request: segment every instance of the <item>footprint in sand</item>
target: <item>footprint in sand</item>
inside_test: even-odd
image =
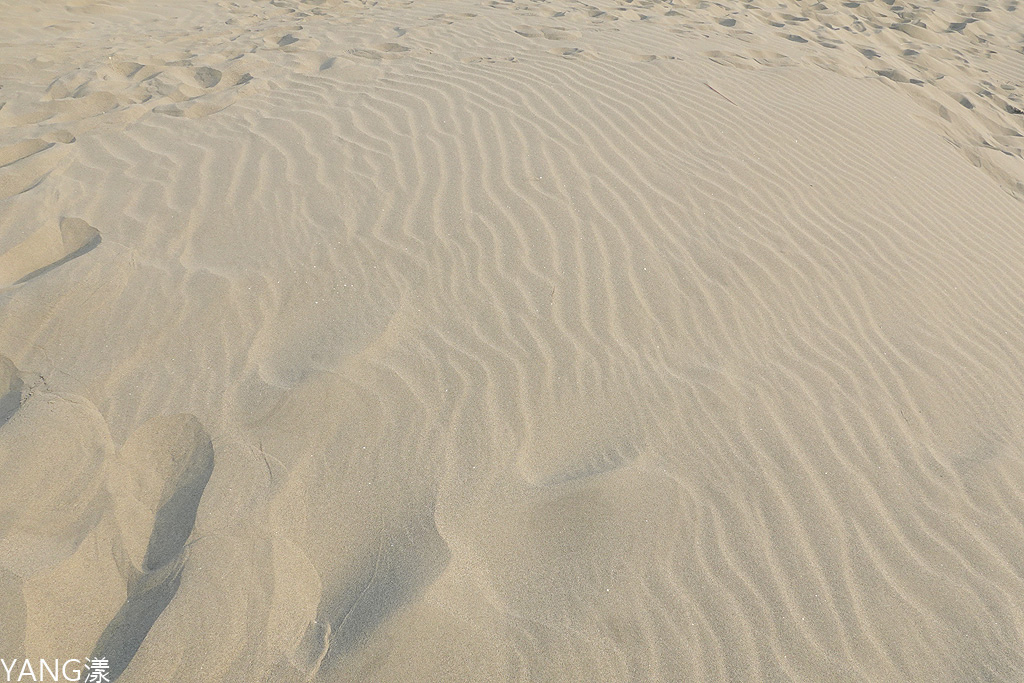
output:
[[[553,54],[565,57],[577,57],[582,55],[585,53],[582,49],[574,47],[568,47],[564,48],[554,48],[548,51]]]
[[[39,138],[24,140],[6,147],[0,149],[0,167],[4,167],[48,149],[54,145],[54,142],[50,142]]]
[[[55,169],[65,153],[64,148],[56,147],[57,143],[67,143],[74,142],[74,136],[66,130],[58,130],[42,137],[23,140],[0,149],[0,199],[8,198],[32,189],[44,180]]]
[[[410,51],[410,48],[398,43],[390,42],[373,45],[373,49],[365,48],[355,48],[349,51],[350,54],[367,59],[377,60],[388,59],[394,59],[402,56],[403,53]]]
[[[25,580],[38,574],[44,574],[70,557],[98,520],[105,504],[102,469],[113,448],[105,421],[93,404],[81,396],[25,388],[22,375],[8,358],[0,357],[0,465],[5,473],[0,483],[0,517],[4,522],[0,535],[0,569],[12,572]]]
[[[215,465],[212,440],[195,417],[187,414],[156,418],[141,426],[116,453],[104,418],[88,399],[76,395],[24,390],[22,376],[10,361],[0,355],[0,408],[4,415],[0,428],[0,462],[6,475],[0,479],[0,519],[6,520],[0,534],[0,584],[11,591],[0,602],[0,616],[6,624],[33,621],[40,630],[57,633],[109,660],[111,681],[125,670],[155,622],[177,593],[200,502]]]
[[[128,583],[128,594],[124,604],[102,633],[94,649],[94,656],[105,656],[109,660],[112,679],[120,675],[132,660],[152,626],[176,594],[181,581],[186,544],[193,531],[200,502],[214,467],[214,451],[211,439],[193,414],[154,418],[132,434],[120,450],[117,467],[109,482],[112,491],[120,491],[115,498],[116,516],[125,550],[132,567]]]
[[[553,27],[537,27],[526,25],[522,25],[513,30],[518,34],[524,37],[533,38],[544,38],[550,40],[563,40],[582,37],[582,33],[574,30],[569,30]]]
[[[223,73],[219,70],[211,67],[204,66],[196,68],[191,75],[198,85],[205,88],[211,88],[217,85],[221,81]]]
[[[102,551],[104,540],[109,541],[104,521],[109,505],[105,468],[115,449],[106,422],[96,407],[84,396],[49,390],[39,374],[19,372],[9,360],[0,357],[0,467],[5,474],[0,479],[0,577],[0,646],[22,648],[27,630],[36,629],[75,651],[87,651],[109,617],[103,612],[115,610],[124,586],[111,553]],[[87,601],[77,600],[78,596],[89,596]]]
[[[345,547],[349,559],[336,561],[336,566],[324,572],[323,591],[315,620],[309,624],[295,653],[294,661],[309,679],[337,680],[348,662],[347,657],[367,638],[418,599],[447,567],[451,557],[450,549],[436,527],[432,509],[423,509],[403,520],[399,527],[381,529],[379,541],[359,547]]]
[[[235,103],[239,96],[235,89],[231,89],[198,96],[184,101],[158,105],[152,109],[156,113],[193,119],[200,118],[214,114],[223,110]]]
[[[16,367],[8,358],[0,355],[0,428],[4,425],[21,405],[23,397],[24,384]]]
[[[410,48],[398,43],[390,42],[376,44],[375,48],[381,52],[390,53],[398,53],[410,51]]]
[[[63,218],[57,227],[48,226],[39,229],[24,240],[0,255],[0,289],[22,283],[39,276],[95,248],[101,241],[100,233],[85,221],[77,218]]]
[[[443,518],[441,524],[468,556],[463,559],[487,577],[492,599],[504,609],[556,629],[578,623],[595,604],[607,609],[625,574],[644,571],[643,549],[657,543],[661,525],[681,522],[670,483],[664,478],[628,466],[551,486],[524,488],[507,497],[497,497],[456,532]]]

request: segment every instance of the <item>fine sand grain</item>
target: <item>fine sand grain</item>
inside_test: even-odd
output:
[[[1024,681],[1024,9],[1014,0],[972,2],[548,0],[0,0],[0,659],[106,657],[117,681],[450,681]]]

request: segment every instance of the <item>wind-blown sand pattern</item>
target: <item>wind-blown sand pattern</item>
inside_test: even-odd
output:
[[[0,658],[108,657],[117,681],[1023,681],[1024,662],[1024,11],[1016,2],[684,2],[233,0],[0,0]]]

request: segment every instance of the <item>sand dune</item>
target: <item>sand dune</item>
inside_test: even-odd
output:
[[[118,681],[1012,681],[1024,679],[1024,26],[1017,2],[697,2],[615,1],[66,0],[4,5],[0,33],[0,658],[107,657]]]

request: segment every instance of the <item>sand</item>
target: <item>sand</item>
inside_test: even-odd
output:
[[[463,0],[0,0],[0,659],[107,658],[114,681],[1024,681],[1024,9],[1014,0],[716,2]]]

